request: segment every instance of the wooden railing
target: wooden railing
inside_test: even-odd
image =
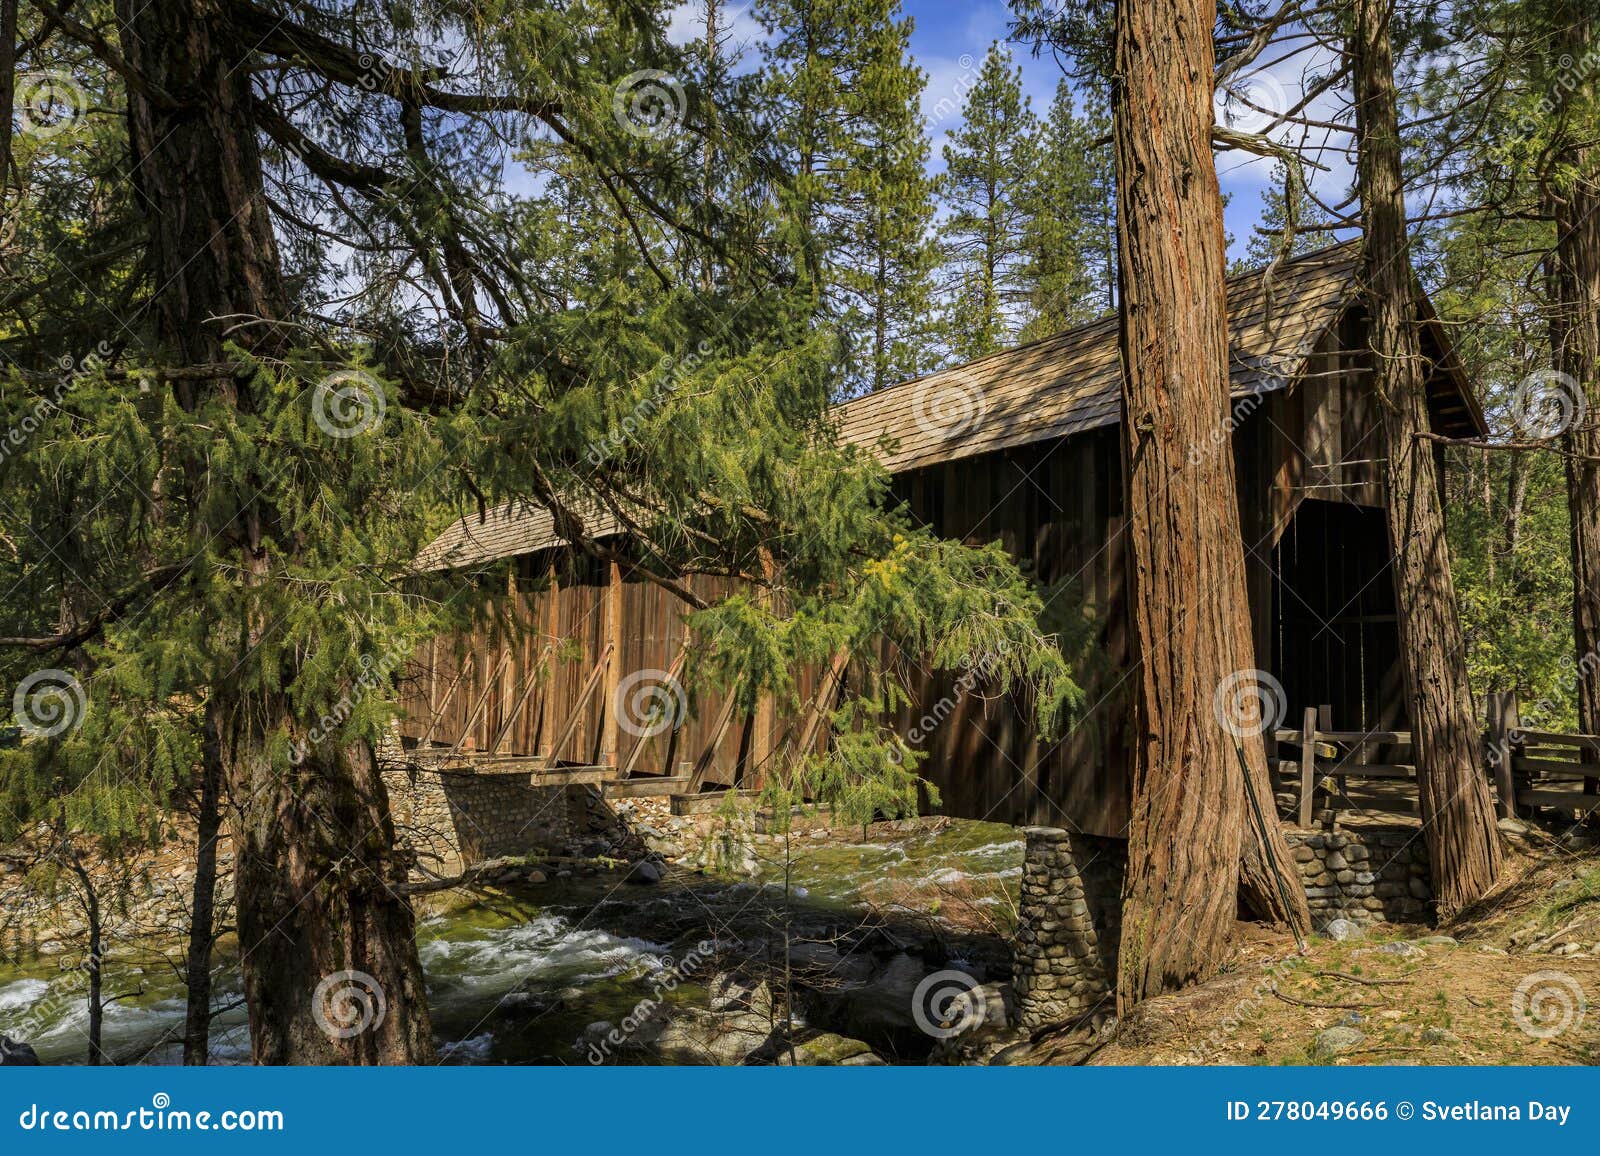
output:
[[[1518,700],[1514,692],[1490,696],[1488,732],[1486,738],[1486,761],[1495,775],[1501,799],[1514,799],[1514,806],[1502,805],[1501,815],[1529,816],[1549,807],[1580,817],[1600,807],[1600,736],[1529,729],[1521,726]]]
[[[1600,808],[1600,736],[1522,728],[1514,693],[1488,696],[1483,769],[1494,790],[1500,817],[1529,817],[1550,808],[1580,817]],[[1353,731],[1332,729],[1329,707],[1305,709],[1300,729],[1279,728],[1272,734],[1280,748],[1294,748],[1293,756],[1268,759],[1282,778],[1287,778],[1296,797],[1295,818],[1300,826],[1312,825],[1319,790],[1330,808],[1355,806],[1347,791],[1350,781],[1416,780],[1417,774],[1410,731]],[[1414,791],[1402,798],[1371,799],[1360,809],[1415,814],[1418,810]]]
[[[1350,780],[1416,780],[1415,763],[1375,760],[1374,755],[1385,750],[1391,760],[1399,759],[1411,746],[1410,732],[1333,730],[1328,708],[1306,708],[1300,730],[1280,728],[1273,735],[1279,744],[1298,748],[1296,759],[1273,759],[1280,773],[1287,769],[1298,790],[1297,821],[1303,828],[1312,824],[1316,791],[1327,781],[1332,781],[1335,789],[1325,792],[1336,809],[1341,801],[1349,802],[1347,788]],[[1385,802],[1372,809],[1415,811],[1414,803],[1402,806]]]

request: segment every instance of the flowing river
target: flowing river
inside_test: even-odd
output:
[[[627,884],[622,873],[600,873],[495,894],[418,919],[419,948],[444,1063],[582,1063],[584,1029],[599,1020],[622,1022],[646,995],[663,990],[650,980],[708,938],[745,945],[774,934],[776,911],[789,930],[857,921],[869,906],[880,920],[904,916],[908,927],[947,927],[999,952],[1013,923],[1024,846],[1013,827],[959,822],[919,826],[881,825],[860,839],[797,840],[787,856],[781,842],[764,846],[761,875],[741,881],[678,873],[654,887]],[[171,944],[163,951],[111,954],[105,969],[105,994],[120,997],[106,1008],[103,1047],[118,1063],[178,1063],[186,993],[173,964],[182,952]],[[43,1064],[83,1063],[87,1024],[83,978],[72,955],[0,968],[0,1034],[31,1044]],[[212,1039],[213,1062],[236,1063],[249,1059],[248,1035],[236,967],[227,960],[217,978]],[[705,1005],[708,976],[690,971],[663,997],[666,1015],[676,1003]]]

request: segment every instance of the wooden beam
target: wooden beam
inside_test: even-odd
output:
[[[647,733],[639,735],[621,768],[621,776],[624,780],[631,775],[646,744],[657,735]],[[669,681],[676,682],[686,660],[688,649],[686,645],[679,650],[669,667],[668,674]],[[675,717],[671,725],[674,732],[681,725],[683,720]]]
[[[510,650],[505,650],[494,670],[485,681],[483,688],[456,741],[451,748],[452,754],[460,750],[472,731],[488,702],[490,695],[496,688],[496,682],[505,664],[509,662],[511,657]]]
[[[1514,787],[1512,779],[1509,718],[1515,713],[1514,699],[1503,692],[1490,692],[1487,703],[1487,726],[1485,757],[1496,787],[1498,818],[1514,818]]]
[[[1590,812],[1600,809],[1600,796],[1572,792],[1537,790],[1525,790],[1517,792],[1517,804],[1527,807],[1542,807],[1560,809],[1569,809],[1581,814]]]
[[[609,641],[604,648],[596,664],[586,679],[563,729],[551,744],[549,758],[552,763],[558,761],[560,751],[568,743],[580,724],[583,713],[607,669],[613,648]]]
[[[688,793],[692,794],[698,791],[730,726],[737,704],[738,679],[728,688],[724,702],[714,724],[711,738],[696,760],[693,769]]]
[[[690,776],[650,776],[641,778],[608,780],[603,786],[603,795],[607,798],[639,798],[667,796],[687,793],[690,781]]]
[[[553,642],[546,646],[533,666],[529,668],[524,680],[524,687],[511,712],[507,715],[487,752],[490,756],[496,754],[511,731],[529,697],[544,682],[537,676],[537,668],[543,664],[547,655],[553,650]]]
[[[1515,730],[1522,744],[1567,746],[1596,751],[1600,751],[1600,737],[1580,734],[1539,731],[1520,728],[1511,728]]]
[[[1307,707],[1304,714],[1301,735],[1300,776],[1300,795],[1298,815],[1298,825],[1303,828],[1309,828],[1312,824],[1312,817],[1315,783],[1315,754],[1318,713],[1316,708]]]
[[[608,765],[592,765],[588,766],[551,768],[533,772],[532,785],[538,787],[557,786],[600,785],[615,779],[616,767]]]
[[[798,745],[795,749],[796,758],[801,758],[815,743],[822,721],[831,710],[842,683],[849,659],[848,651],[841,648],[833,656],[814,697],[803,726]]]
[[[544,600],[542,608],[546,636],[550,639],[547,662],[546,693],[541,696],[541,710],[536,737],[536,749],[539,754],[551,759],[550,739],[556,724],[555,716],[557,652],[561,638],[560,623],[560,590],[556,565],[552,559],[547,569],[547,585],[542,596]]]
[[[616,699],[622,675],[621,667],[624,647],[623,612],[623,585],[619,563],[612,561],[609,566],[606,594],[606,623],[611,651],[603,698],[602,732],[603,736],[600,749],[600,762],[616,764],[622,741],[620,722]]]
[[[434,714],[429,727],[418,743],[419,748],[425,746],[431,741],[445,710],[452,700],[456,691],[469,670],[476,664],[476,652],[472,652],[465,657],[455,679],[451,683]]]

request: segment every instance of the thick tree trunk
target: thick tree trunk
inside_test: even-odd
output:
[[[433,1045],[411,907],[401,892],[406,870],[393,852],[394,836],[386,794],[369,748],[364,743],[347,749],[330,744],[317,749],[298,767],[275,766],[259,744],[240,742],[234,750],[250,752],[231,768],[236,790],[254,791],[272,804],[240,809],[235,830],[239,938],[254,1057],[260,1063],[335,1064],[420,1063],[433,1058]]]
[[[236,815],[235,874],[241,961],[255,1060],[264,1063],[424,1063],[434,1054],[409,903],[400,895],[387,802],[369,750],[317,750],[298,768],[287,765],[286,743],[304,739],[280,692],[241,687],[225,676],[209,689],[221,729],[227,791]],[[127,86],[133,183],[149,229],[154,329],[163,357],[183,364],[222,360],[221,318],[262,318],[270,324],[241,329],[239,340],[271,351],[279,339],[270,322],[286,316],[286,296],[262,181],[250,88],[249,47],[233,41],[223,0],[116,0],[122,54],[149,84]],[[196,526],[197,545],[233,549],[245,583],[266,583],[281,565],[268,543],[291,538],[276,531],[276,513],[258,496],[244,495],[236,512]],[[186,409],[221,401],[247,412],[254,407],[247,380],[227,378],[177,383],[177,399]],[[252,612],[235,641],[242,663],[269,626]],[[189,470],[190,500],[201,510],[228,504],[206,501],[207,472],[199,461]],[[288,686],[296,672],[286,668],[261,682]]]
[[[1253,649],[1232,455],[1208,452],[1191,465],[1191,448],[1211,445],[1229,412],[1222,205],[1211,152],[1214,0],[1127,0],[1116,7],[1113,105],[1119,218],[1125,471],[1130,517],[1130,590],[1138,675],[1132,769],[1132,812],[1119,959],[1118,998],[1121,1007],[1213,974],[1227,957],[1236,916],[1242,852],[1252,831],[1235,742],[1242,742],[1261,797],[1269,799],[1261,731],[1218,712],[1219,694],[1253,676]],[[1274,823],[1250,877],[1267,912],[1280,907],[1269,863],[1280,855],[1288,880],[1287,856]],[[1304,899],[1285,915],[1305,925]]]
[[[225,771],[221,729],[221,712],[212,704],[207,705],[201,770],[196,799],[197,845],[185,970],[187,994],[184,1034],[183,1062],[185,1066],[204,1066],[208,1063],[212,988],[211,965],[215,936],[215,897],[217,877],[217,843],[221,829],[221,791]]]
[[[1568,400],[1572,419],[1564,431],[1574,598],[1573,603],[1574,651],[1580,673],[1590,671],[1600,656],[1600,175],[1595,172],[1600,150],[1592,146],[1597,103],[1594,73],[1579,66],[1572,70],[1579,83],[1571,93],[1559,83],[1551,91],[1564,102],[1561,145],[1554,152],[1549,195],[1557,238],[1551,258],[1551,336],[1555,368],[1570,378],[1575,394]],[[1595,49],[1594,17],[1580,12],[1576,3],[1557,3],[1559,59],[1584,63]],[[1600,677],[1583,673],[1576,686],[1580,731],[1600,735]]]
[[[1358,174],[1364,226],[1364,279],[1370,317],[1373,376],[1388,464],[1386,473],[1400,642],[1417,763],[1421,818],[1430,854],[1438,912],[1445,919],[1479,898],[1493,885],[1501,866],[1501,850],[1481,755],[1445,529],[1444,508],[1431,445],[1417,437],[1430,429],[1406,223],[1397,105],[1389,31],[1391,0],[1355,0],[1355,25],[1350,49],[1354,68],[1358,141]]]

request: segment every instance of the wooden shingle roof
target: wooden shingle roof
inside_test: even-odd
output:
[[[554,531],[554,518],[548,509],[530,501],[516,500],[488,509],[483,516],[470,514],[456,521],[418,554],[413,566],[422,571],[470,566],[544,549],[563,541]],[[584,532],[596,539],[618,534],[622,528],[612,513],[593,501],[579,497],[571,501],[570,508],[582,521]]]
[[[1071,435],[1120,421],[1118,319],[1108,318],[884,389],[834,407],[838,431],[844,442],[874,447],[892,473]],[[1230,278],[1227,284],[1231,386],[1235,398],[1285,388],[1299,375],[1309,354],[1358,296],[1359,241],[1351,241],[1282,263],[1269,277],[1261,270]],[[471,565],[559,545],[549,510],[518,500],[457,521],[419,554],[415,565],[424,570]],[[1483,420],[1460,378],[1441,331],[1435,337],[1445,352],[1448,381],[1430,385],[1454,395],[1441,401],[1459,410],[1465,428],[1479,430]],[[621,532],[616,519],[592,502],[576,498],[571,504],[593,538]],[[1424,295],[1421,299],[1425,324],[1437,327]]]
[[[1078,433],[1120,421],[1119,324],[1114,316],[863,396],[835,408],[842,438],[869,446],[888,436],[896,444],[881,456],[892,473]],[[1311,350],[1356,295],[1359,242],[1349,242],[1281,264],[1270,280],[1258,271],[1229,279],[1227,292],[1232,390],[1236,397],[1284,387],[1298,374]]]

